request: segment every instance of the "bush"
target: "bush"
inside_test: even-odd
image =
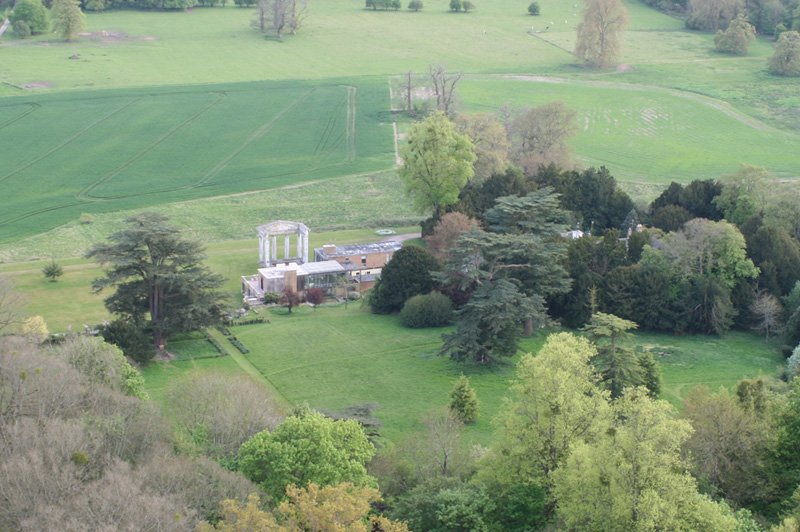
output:
[[[529,5],[528,10],[529,15],[538,16],[540,13],[540,7],[538,2],[533,2]]]
[[[274,292],[268,291],[264,293],[263,299],[265,304],[277,304],[281,298],[281,294]]]
[[[128,358],[141,365],[145,365],[152,359],[155,354],[155,350],[153,346],[142,331],[134,323],[119,319],[101,327],[100,334],[107,343],[116,345],[123,353]]]
[[[453,319],[453,307],[452,303],[448,297],[439,292],[432,292],[426,295],[418,295],[411,298],[404,305],[400,313],[400,318],[401,322],[405,327],[412,328],[442,327],[451,323]]]
[[[15,7],[10,21],[15,24],[19,21],[24,21],[28,26],[32,34],[42,33],[47,31],[49,27],[48,11],[40,0],[19,0]]]
[[[462,7],[464,12],[468,12],[469,10],[473,10],[475,9],[475,5],[469,0],[463,0],[462,5]]]
[[[423,9],[423,2],[420,0],[411,0],[408,5],[408,9],[417,12],[422,9]]]
[[[451,0],[449,6],[451,11],[456,12],[460,11],[462,7],[462,1],[460,0]]]
[[[31,36],[31,32],[30,28],[26,22],[22,20],[16,20],[13,25],[13,33],[17,38],[21,39],[25,39]]]

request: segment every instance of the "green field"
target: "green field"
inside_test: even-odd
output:
[[[771,40],[759,37],[746,57],[729,57],[714,53],[711,34],[683,30],[683,22],[630,0],[631,25],[624,38],[622,69],[599,72],[578,68],[572,55],[578,11],[571,3],[541,0],[542,16],[526,16],[525,6],[511,0],[478,3],[475,13],[449,14],[445,0],[430,4],[420,13],[365,10],[361,0],[339,0],[329,3],[311,2],[311,14],[297,36],[266,39],[248,26],[255,10],[231,7],[160,13],[121,11],[88,15],[88,33],[76,43],[59,43],[51,34],[20,42],[7,32],[0,57],[0,138],[3,148],[0,189],[6,200],[0,215],[0,242],[13,242],[75,221],[81,212],[104,213],[374,172],[394,165],[391,122],[406,119],[389,111],[389,86],[407,69],[422,75],[433,62],[468,73],[458,92],[464,110],[494,110],[507,102],[519,107],[561,98],[579,111],[579,133],[573,144],[577,160],[583,165],[606,165],[637,197],[650,198],[664,182],[716,177],[734,171],[739,163],[762,165],[784,180],[800,177],[800,84],[764,73],[765,59],[772,51]],[[199,231],[205,240],[242,238],[241,232]],[[13,250],[0,260],[35,257]],[[349,226],[333,217],[327,226]],[[212,202],[210,212],[224,210]]]
[[[0,194],[5,200],[0,217],[0,241],[9,241],[39,233],[77,218],[83,212],[109,212],[181,200],[280,187],[323,178],[389,168],[394,149],[390,126],[380,124],[379,117],[389,100],[384,83],[364,81],[354,84],[343,80],[321,83],[273,82],[203,87],[69,93],[0,99],[0,145],[4,146],[4,163],[0,173]]]
[[[441,344],[440,336],[446,329],[411,330],[401,326],[397,317],[371,315],[357,304],[350,304],[347,310],[343,306],[319,308],[316,313],[306,306],[287,315],[283,309],[269,313],[270,323],[230,328],[252,352],[243,357],[258,371],[265,384],[292,404],[306,400],[312,407],[334,410],[359,402],[378,402],[377,416],[384,422],[383,435],[393,442],[420,429],[419,420],[432,406],[446,406],[452,383],[462,372],[469,377],[481,402],[481,415],[475,424],[468,427],[469,438],[475,443],[487,444],[493,437],[492,417],[501,409],[503,397],[509,396],[508,385],[514,374],[514,360],[500,365],[459,364],[435,355]],[[632,343],[646,350],[668,352],[671,356],[657,357],[664,376],[664,398],[680,408],[682,398],[695,384],[704,384],[715,390],[720,386],[731,387],[742,378],[776,374],[776,368],[783,360],[777,348],[752,334],[732,333],[724,339],[705,337],[677,337],[668,335],[636,334]],[[153,364],[144,371],[148,389],[156,400],[168,380],[193,367],[192,361]],[[196,361],[200,367],[232,371],[231,359],[227,357]],[[522,341],[521,351],[537,352],[544,341],[544,335]]]

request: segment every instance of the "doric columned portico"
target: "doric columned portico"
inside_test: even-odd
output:
[[[259,266],[264,267],[269,267],[279,263],[285,264],[292,262],[303,264],[308,262],[309,249],[308,238],[310,232],[307,226],[301,223],[288,221],[277,221],[257,227],[259,238]],[[278,235],[284,235],[283,258],[279,260],[278,241]],[[296,255],[292,254],[291,238],[294,234],[297,239]]]

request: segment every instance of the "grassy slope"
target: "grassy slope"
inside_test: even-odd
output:
[[[499,366],[462,365],[434,356],[441,343],[440,334],[450,329],[411,330],[403,328],[396,317],[372,315],[364,312],[357,303],[348,307],[321,307],[315,312],[304,306],[287,316],[282,310],[270,313],[270,323],[233,328],[233,332],[252,352],[245,356],[290,403],[306,400],[314,407],[334,410],[358,402],[377,402],[380,407],[376,415],[384,422],[383,436],[394,441],[419,429],[419,419],[432,407],[446,405],[452,384],[461,372],[469,376],[481,402],[481,417],[467,430],[472,442],[485,444],[491,441],[493,429],[491,420],[502,406],[502,398],[508,395],[508,382],[514,377],[513,362]],[[634,343],[644,349],[668,352],[671,356],[658,358],[664,377],[664,397],[678,408],[686,392],[699,382],[713,389],[732,386],[744,376],[754,377],[761,373],[771,375],[783,359],[775,347],[752,335],[732,332],[725,340],[711,337],[677,337],[666,335],[636,334]],[[177,374],[189,367],[187,363],[153,365],[145,370],[148,389],[152,388],[156,397],[168,373]],[[545,337],[536,337],[522,341],[522,351],[537,352]],[[215,359],[223,369],[229,366],[229,359]]]

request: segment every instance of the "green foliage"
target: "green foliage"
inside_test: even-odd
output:
[[[558,195],[546,187],[522,197],[510,196],[499,198],[495,206],[484,214],[488,232],[475,227],[461,234],[445,265],[445,271],[440,277],[444,284],[463,290],[474,289],[467,303],[457,312],[458,328],[454,334],[443,335],[444,343],[439,353],[455,360],[485,362],[497,357],[507,357],[515,354],[521,330],[520,323],[524,321],[527,334],[532,334],[534,324],[543,324],[546,320],[544,298],[568,290],[569,282],[562,263],[567,242],[558,236],[563,231],[566,214],[558,205]]]
[[[48,11],[43,4],[41,0],[19,0],[14,7],[13,13],[10,18],[12,25],[18,21],[24,21],[28,26],[32,34],[37,34],[46,32],[50,26]]]
[[[122,319],[117,319],[103,326],[100,331],[104,339],[107,343],[115,345],[120,348],[125,356],[140,365],[144,365],[151,361],[155,353],[152,345],[147,339],[143,332],[132,322]]]
[[[596,355],[596,350],[587,339],[579,338],[567,333],[552,334],[535,358],[529,354],[522,357],[517,366],[517,375],[511,386],[516,398],[507,402],[505,409],[496,417],[499,428],[497,440],[481,467],[480,477],[498,485],[536,483],[550,495],[554,486],[554,474],[567,460],[574,446],[583,441],[592,441],[607,429],[611,413],[608,402],[608,392],[600,390],[596,385],[599,379],[588,362]]]
[[[555,472],[555,497],[558,502],[558,512],[566,531],[601,530],[612,532],[642,532],[662,527],[666,530],[700,530],[724,532],[734,529],[735,521],[722,507],[698,493],[693,478],[685,471],[680,454],[681,446],[691,433],[690,423],[675,418],[671,407],[667,402],[650,399],[644,389],[629,389],[613,406],[613,424],[595,439],[577,443],[563,467]]]
[[[259,484],[274,501],[284,500],[287,485],[302,487],[312,482],[323,486],[347,481],[360,486],[376,487],[376,481],[367,474],[365,465],[376,452],[357,422],[352,420],[333,421],[317,411],[301,417],[290,416],[271,433],[267,430],[256,435],[242,445],[239,454],[240,471],[251,480]]]
[[[439,354],[460,362],[475,362],[484,363],[515,355],[522,330],[520,322],[530,316],[543,314],[542,301],[526,297],[519,290],[516,284],[506,279],[484,281],[471,295],[468,303],[456,312],[457,320],[457,332],[442,335],[443,343]]]
[[[714,38],[715,49],[719,52],[737,55],[745,55],[748,53],[750,44],[755,38],[755,28],[748,22],[748,18],[744,14],[740,14],[734,19],[730,21],[728,28],[724,31],[718,31]]]
[[[422,1],[420,0],[411,0],[408,5],[408,9],[417,12],[422,9],[423,9],[424,5]]]
[[[58,32],[65,41],[71,41],[76,37],[77,33],[84,31],[86,26],[85,16],[81,10],[79,0],[54,0],[51,13],[54,19],[54,30]]]
[[[275,304],[279,302],[281,298],[281,294],[275,292],[269,291],[265,291],[263,298],[265,304]]]
[[[437,213],[446,206],[456,202],[460,191],[475,172],[472,166],[476,158],[473,152],[473,145],[469,137],[455,131],[455,126],[443,112],[436,112],[410,128],[405,142],[398,151],[404,162],[397,172],[404,185],[406,193],[412,200],[416,209],[421,213],[431,212]]]
[[[462,7],[462,0],[450,0],[449,6],[450,10],[454,12],[458,12],[461,11]]]
[[[462,3],[462,8],[464,12],[468,12],[469,10],[473,10],[475,9],[475,5],[469,0],[463,0]]]
[[[63,267],[54,260],[56,259],[52,259],[51,262],[46,265],[42,268],[42,272],[45,277],[50,279],[51,282],[56,282],[57,278],[63,275]]]
[[[597,370],[602,377],[602,382],[609,391],[613,400],[620,397],[626,388],[643,384],[644,378],[639,360],[634,353],[632,348],[619,344],[632,335],[627,331],[638,328],[636,323],[622,319],[614,315],[598,312],[592,315],[591,321],[583,330],[589,334],[598,349],[598,353],[593,362]],[[651,371],[650,380],[656,375]]]
[[[783,76],[800,76],[800,33],[797,31],[787,31],[781,34],[776,44],[774,53],[768,60],[768,68],[772,73]]]
[[[221,322],[222,304],[226,296],[218,291],[223,279],[201,264],[205,257],[199,244],[183,240],[178,229],[166,223],[168,218],[158,213],[144,213],[127,218],[128,228],[110,236],[111,243],[94,245],[86,256],[108,266],[103,277],[92,282],[95,292],[114,287],[115,293],[104,300],[107,310],[140,325],[146,324],[152,332],[154,346],[164,345],[172,333],[194,330]],[[146,313],[150,320],[143,319]]]
[[[539,3],[534,1],[528,6],[528,10],[527,10],[530,15],[537,16],[540,14],[540,8]]]
[[[408,299],[416,295],[429,293],[435,285],[431,274],[441,269],[437,260],[426,250],[418,246],[406,246],[395,252],[392,258],[382,269],[380,278],[376,283],[370,297],[369,301],[373,311],[380,314],[386,314],[400,311]]]
[[[451,324],[453,320],[453,305],[450,299],[440,292],[434,291],[427,294],[413,296],[405,302],[399,316],[401,322],[405,327],[414,328],[441,327]]]
[[[469,378],[462,374],[458,380],[453,383],[453,388],[450,393],[450,402],[448,407],[453,414],[463,423],[472,423],[477,419],[479,403],[475,390],[469,385]]]
[[[103,385],[142,400],[149,399],[144,387],[145,383],[140,372],[129,364],[121,350],[97,337],[75,337],[68,339],[65,343],[53,347],[50,352],[65,361],[95,385]]]
[[[14,36],[20,39],[25,39],[31,36],[31,30],[27,23],[23,20],[16,20],[13,24],[13,32]]]

